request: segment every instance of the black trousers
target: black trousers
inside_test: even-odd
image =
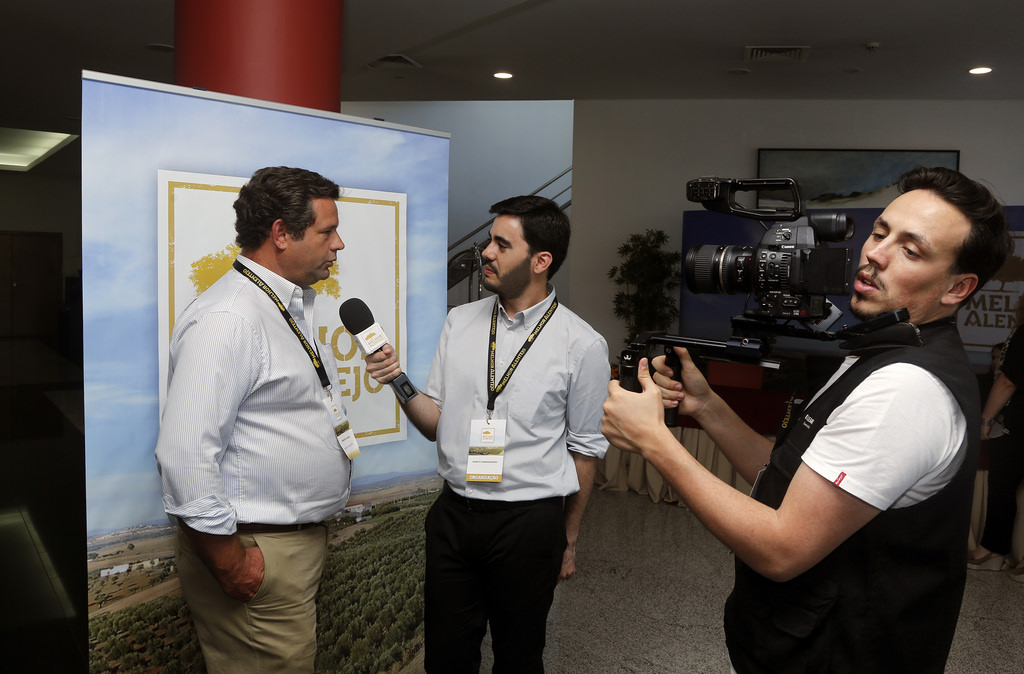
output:
[[[1017,510],[1016,491],[1024,476],[1024,437],[1024,429],[995,439],[989,443],[989,461],[988,492],[984,530],[980,543],[989,551],[1000,554],[1007,554],[1011,552],[1013,527]]]
[[[543,671],[542,655],[545,643],[546,619],[551,605],[566,544],[563,498],[511,503],[463,499],[446,486],[426,517],[425,647],[425,670],[435,674],[478,673],[481,665],[481,643],[490,622],[494,661],[493,674],[526,674]]]

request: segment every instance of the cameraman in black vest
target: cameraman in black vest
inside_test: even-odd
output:
[[[906,307],[910,319],[860,337],[832,379],[779,431],[775,444],[752,429],[710,388],[685,349],[675,348],[682,362],[681,383],[673,381],[663,357],[655,358],[653,381],[643,360],[638,370],[644,393],[630,393],[612,381],[601,430],[617,448],[640,453],[665,477],[704,525],[736,554],[736,581],[725,608],[725,632],[733,671],[743,674],[766,672],[943,672],[956,625],[964,587],[971,499],[981,433],[977,383],[957,330],[954,313],[995,274],[1013,247],[1001,205],[986,188],[953,170],[918,168],[900,177],[900,194],[877,219],[861,253],[850,305],[855,316],[863,321]],[[662,405],[694,417],[753,489],[749,498],[707,471],[679,442],[662,422]]]

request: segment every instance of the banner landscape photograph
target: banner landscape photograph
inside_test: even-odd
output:
[[[205,671],[180,588],[174,557],[174,530],[161,505],[161,486],[154,454],[166,381],[167,346],[176,315],[230,268],[235,256],[233,200],[252,172],[265,166],[294,166],[317,172],[341,186],[338,232],[345,244],[329,277],[314,286],[318,294],[313,330],[317,349],[332,349],[338,363],[338,381],[362,451],[353,461],[352,492],[346,509],[329,522],[329,552],[321,588],[319,629],[332,635],[317,658],[324,671],[336,671],[335,662],[375,672],[396,661],[421,624],[422,514],[438,489],[435,446],[406,426],[393,392],[365,375],[361,353],[339,320],[338,306],[356,296],[369,306],[414,380],[425,382],[445,314],[449,136],[444,133],[86,71],[82,83],[82,223],[88,587],[91,666],[92,671],[153,672]],[[386,620],[381,630],[366,627]],[[390,560],[383,571],[376,560]]]

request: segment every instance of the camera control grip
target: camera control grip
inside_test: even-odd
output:
[[[623,350],[620,355],[619,373],[619,377],[620,386],[624,389],[633,392],[642,392],[642,388],[638,380],[638,368],[639,362],[643,355],[638,348],[631,347]]]
[[[673,379],[677,381],[681,381],[681,374],[682,367],[680,358],[672,346],[665,345],[666,365],[673,370]],[[665,416],[665,424],[670,427],[674,427],[678,426],[678,407],[666,408],[664,412]]]
[[[642,392],[642,387],[638,379],[638,368],[641,358],[649,358],[648,368],[651,368],[650,361],[655,354],[650,353],[649,344],[634,344],[620,353],[619,374],[619,383],[623,389],[633,392]],[[681,363],[673,348],[669,345],[663,345],[668,365],[672,368],[676,379],[680,381],[681,371]],[[672,427],[678,425],[678,410],[674,408],[669,408],[664,411],[666,425]]]

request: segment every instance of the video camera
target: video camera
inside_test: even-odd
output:
[[[797,319],[807,330],[827,330],[841,314],[826,296],[848,294],[851,275],[850,253],[848,248],[828,248],[824,242],[849,240],[856,229],[853,219],[842,213],[821,213],[805,216],[798,184],[792,178],[739,180],[712,178],[701,178],[687,182],[687,199],[700,203],[709,210],[777,223],[767,229],[757,246],[703,245],[690,248],[685,259],[685,275],[689,291],[696,293],[750,294],[743,316],[753,319]],[[735,198],[738,191],[776,191],[782,189],[789,190],[792,206],[772,209],[752,209],[738,205]]]
[[[843,213],[818,213],[806,216],[798,183],[792,178],[732,179],[704,177],[686,183],[687,200],[701,203],[707,210],[760,220],[767,230],[756,246],[716,245],[696,245],[687,252],[684,265],[687,286],[692,293],[748,294],[743,315],[732,317],[733,336],[723,342],[652,333],[640,335],[620,356],[620,384],[628,390],[641,390],[635,374],[641,358],[651,356],[653,347],[662,346],[674,371],[680,371],[672,346],[683,346],[707,358],[750,363],[777,369],[780,362],[766,358],[777,335],[832,340],[840,335],[827,332],[842,313],[828,300],[827,295],[848,295],[852,269],[848,248],[829,248],[826,242],[846,241],[854,235],[854,220]],[[782,206],[767,208],[743,206],[736,199],[738,192],[770,193],[773,200],[781,199]],[[674,426],[674,410],[666,410],[666,423]]]

